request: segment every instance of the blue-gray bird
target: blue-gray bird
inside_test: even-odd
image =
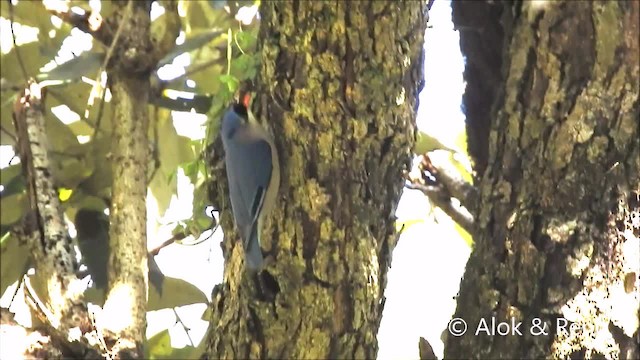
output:
[[[254,271],[261,270],[264,261],[260,243],[260,232],[264,218],[272,209],[275,203],[279,187],[280,173],[278,156],[276,148],[271,137],[263,127],[257,122],[248,109],[248,102],[233,104],[224,114],[221,126],[221,134],[225,155],[226,170],[229,187],[229,193],[236,226],[242,239],[245,253],[245,262],[247,269]]]

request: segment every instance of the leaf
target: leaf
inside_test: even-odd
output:
[[[51,154],[50,169],[58,186],[74,189],[81,183],[92,175],[94,168],[93,159],[89,156],[83,156],[79,157],[75,156],[60,154]]]
[[[19,1],[17,4],[13,5],[13,20],[18,23],[29,26],[40,28],[51,26],[50,18],[51,16],[40,2],[30,1]],[[0,5],[0,16],[6,19],[11,19],[10,10],[10,1],[3,1]]]
[[[108,206],[104,199],[100,198],[101,197],[86,194],[81,188],[77,188],[73,193],[71,197],[65,204],[66,208],[68,208],[67,215],[71,218],[75,218],[76,212],[80,209],[91,210],[103,213]]]
[[[210,109],[212,101],[212,96],[208,95],[195,95],[191,98],[188,99],[179,97],[175,99],[167,97],[164,94],[159,96],[151,96],[149,102],[154,105],[175,111],[182,111],[187,112],[193,110],[198,113],[206,113]]]
[[[189,177],[192,183],[195,183],[198,173],[200,161],[196,160],[182,165],[182,166],[185,176]]]
[[[198,287],[184,280],[165,276],[162,286],[162,294],[156,286],[150,286],[149,288],[148,311],[151,311],[182,306],[199,303],[207,303],[207,297]]]
[[[455,230],[459,233],[461,237],[467,245],[471,248],[473,248],[474,242],[472,236],[463,228],[457,223],[453,221]]]
[[[49,112],[45,116],[45,129],[50,146],[49,150],[60,153],[65,153],[65,150],[73,146],[79,145],[77,138],[73,133],[70,128],[59,120],[56,116]]]
[[[219,77],[219,78],[222,83],[226,84],[228,89],[230,93],[234,93],[238,88],[240,83],[238,79],[232,75],[228,75],[224,74]]]
[[[246,52],[251,51],[256,48],[257,42],[257,37],[255,32],[251,31],[241,31],[236,34],[236,38],[235,40],[242,51]],[[242,54],[245,55],[247,54]]]
[[[459,153],[457,154],[450,154],[450,160],[452,164],[457,171],[465,182],[472,184],[473,182],[473,177],[471,173],[469,171],[467,166],[456,158],[458,156],[464,156],[465,159],[468,160],[468,157],[465,155]]]
[[[84,116],[92,86],[84,82],[73,82],[54,87],[48,89],[47,105],[53,107],[62,104],[68,106],[70,110],[81,116],[81,120],[73,123],[69,126],[74,135],[94,135],[92,130],[89,134],[86,130],[87,127],[93,128],[97,122],[100,108],[102,106],[102,112],[100,120],[100,132],[110,133],[111,129],[111,119],[113,115],[113,105],[109,102],[105,102],[103,106],[100,99],[96,98],[93,106],[89,108],[89,116],[88,123],[84,120]]]
[[[420,155],[431,151],[438,150],[446,150],[451,152],[456,153],[457,151],[446,146],[441,141],[434,137],[424,132],[419,131],[417,135],[417,140],[414,149],[415,153]]]
[[[159,112],[157,127],[159,159],[160,159],[160,166],[150,185],[151,190],[158,203],[158,207],[159,215],[163,215],[169,205],[172,195],[176,193],[177,180],[175,176],[171,176],[177,171],[179,165],[189,162],[194,160],[195,156],[191,146],[191,140],[186,137],[178,135],[175,129],[169,111]]]
[[[61,188],[58,191],[58,196],[61,202],[65,202],[69,200],[73,193],[73,189]]]
[[[171,346],[171,340],[168,328],[148,339],[146,348],[148,349],[148,353],[146,357],[151,359],[155,359],[166,358],[172,354],[173,350]]]
[[[20,220],[27,209],[28,205],[28,200],[25,192],[21,192],[23,193],[19,193],[7,196],[3,196],[0,200],[0,207],[3,211],[0,211],[0,224],[4,226],[14,224]]]
[[[162,217],[168,208],[173,194],[176,193],[177,185],[177,180],[175,176],[171,178],[160,169],[159,169],[148,185],[158,205],[158,215]]]
[[[42,73],[37,76],[37,80],[40,81],[46,80],[51,81],[58,80],[56,81],[67,82],[74,81],[79,79],[83,76],[93,79],[97,74],[101,66],[105,56],[104,53],[85,51],[78,56],[62,64],[61,64],[47,72]]]
[[[103,165],[96,166],[91,176],[81,183],[80,186],[86,195],[91,195],[106,198],[110,198],[110,190],[112,182],[112,168],[106,160],[107,156],[111,149],[111,140],[110,136],[105,136],[101,135],[96,139],[95,137],[90,143],[84,144],[88,147],[87,154],[91,157],[94,164],[101,164]]]
[[[18,238],[7,232],[3,237],[0,246],[0,295],[4,294],[6,288],[21,278],[23,274],[25,274],[30,261],[30,250],[28,244],[21,244]]]
[[[25,180],[22,174],[22,164],[15,164],[10,166],[0,169],[0,183],[3,187],[2,196],[3,197],[24,191],[25,189]]]
[[[182,44],[177,46],[166,56],[158,63],[157,68],[161,67],[172,62],[174,58],[186,52],[189,52],[198,49],[202,47],[220,35],[225,32],[218,29],[211,29],[191,36],[185,40]]]
[[[37,41],[18,46],[21,57],[22,63],[28,76],[34,76],[39,73],[39,69],[47,63],[50,59],[41,55],[42,45]],[[8,53],[0,56],[0,60],[3,64],[0,68],[0,76],[12,84],[20,85],[24,84],[25,79],[24,79],[17,53],[18,53],[16,46]]]
[[[405,231],[412,226],[418,224],[424,223],[426,221],[423,219],[408,219],[404,220],[399,220],[395,222],[396,231]]]
[[[173,359],[199,359],[206,349],[206,344],[207,342],[204,338],[197,347],[190,346],[186,346],[182,348],[174,348],[170,358]]]
[[[227,5],[227,1],[225,0],[209,0],[208,3],[213,9],[217,10],[222,9]]]
[[[257,72],[257,58],[246,54],[242,54],[232,62],[232,73],[237,76],[238,80],[242,81],[248,79],[254,78]]]
[[[10,96],[6,92],[2,92],[2,103],[0,109],[0,124],[3,130],[0,133],[0,145],[9,145],[14,146],[16,136],[13,121],[13,105],[18,97],[18,92],[16,92]],[[0,61],[3,61],[4,57],[0,57]]]

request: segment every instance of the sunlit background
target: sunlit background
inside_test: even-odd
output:
[[[420,191],[405,189],[397,211],[398,221],[406,226],[394,252],[386,292],[387,299],[378,338],[380,359],[418,359],[418,339],[422,336],[428,340],[438,357],[442,358],[443,346],[441,335],[455,309],[455,298],[470,249],[449,217],[433,206]],[[453,28],[449,1],[437,0],[430,11],[429,27],[425,33],[425,87],[420,96],[418,123],[420,130],[432,135],[449,147],[464,153],[460,145],[464,135],[464,116],[460,110],[461,97],[465,86],[462,77],[464,62],[459,50],[459,35]],[[197,286],[209,297],[214,286],[222,281],[223,261],[220,244],[223,232],[219,229],[212,235],[210,230],[201,236],[210,239],[194,246],[171,244],[156,256],[156,261],[165,275],[183,279]],[[178,308],[148,312],[148,332],[150,336],[169,327],[172,345],[179,348],[192,343],[196,345],[206,334],[208,323],[200,318],[207,305],[203,303]],[[152,193],[147,194],[149,249],[170,238],[175,222],[192,217],[193,185],[180,169],[177,175],[178,190],[164,216],[159,215],[156,201]],[[204,137],[205,115],[173,111],[173,122],[177,133],[197,140]],[[91,36],[73,28],[55,62],[61,63],[91,49]],[[190,61],[189,53],[185,53],[158,71],[160,78],[167,79],[182,75]],[[12,42],[9,21],[3,17],[0,21],[1,51],[6,54],[11,48]],[[35,41],[38,29],[16,25],[17,45]],[[51,111],[67,125],[80,120],[80,116],[65,106],[58,106]],[[10,309],[17,312],[16,320],[28,325],[29,321],[24,303],[18,296]],[[9,146],[0,148],[0,168],[19,162]],[[0,301],[1,306],[8,306],[18,284],[8,288]],[[256,12],[256,7],[243,9],[240,13],[241,21],[251,21]],[[164,10],[154,3],[152,17],[158,17]],[[52,16],[53,27],[61,27],[61,20]],[[90,140],[78,137],[80,144]],[[92,6],[99,6],[99,1],[91,1]],[[182,32],[178,44],[186,38]],[[69,221],[73,237],[73,224]]]

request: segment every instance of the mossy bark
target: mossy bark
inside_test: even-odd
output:
[[[465,320],[469,329],[463,337],[447,336],[445,358],[574,358],[600,356],[608,358],[638,358],[638,309],[639,297],[638,264],[632,261],[640,233],[639,204],[640,181],[638,83],[639,2],[606,2],[542,1],[506,3],[486,2],[453,2],[454,23],[461,31],[461,45],[468,64],[465,76],[469,83],[465,99],[470,130],[488,124],[487,131],[469,132],[470,149],[475,160],[483,166],[478,178],[483,200],[476,213],[480,230],[461,285],[455,317]],[[475,333],[482,318],[489,323],[493,317],[499,322],[522,322],[521,335],[487,335],[485,331]],[[532,328],[538,318],[548,333],[535,335],[540,328]],[[481,79],[498,87],[483,93]],[[481,115],[471,112],[472,108],[485,109]],[[565,332],[555,326],[568,323]],[[486,47],[477,46],[478,42],[494,45]]]
[[[218,181],[213,199],[223,210],[225,269],[223,284],[214,289],[212,327],[208,340],[208,358],[375,358],[378,349],[376,337],[384,304],[384,291],[391,253],[395,244],[394,213],[403,187],[402,172],[409,165],[415,134],[417,95],[422,84],[423,35],[426,24],[426,2],[267,2],[261,4],[260,54],[262,62],[253,109],[257,116],[273,133],[280,156],[282,179],[276,208],[262,232],[262,246],[268,266],[256,276],[245,273],[242,265],[242,246],[233,228],[225,181]],[[214,178],[224,179],[224,172],[214,166]]]

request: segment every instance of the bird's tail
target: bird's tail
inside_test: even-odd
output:
[[[263,265],[264,260],[258,237],[257,230],[255,226],[252,232],[251,232],[249,240],[245,249],[245,266],[249,269],[253,271],[257,271],[261,269]]]

